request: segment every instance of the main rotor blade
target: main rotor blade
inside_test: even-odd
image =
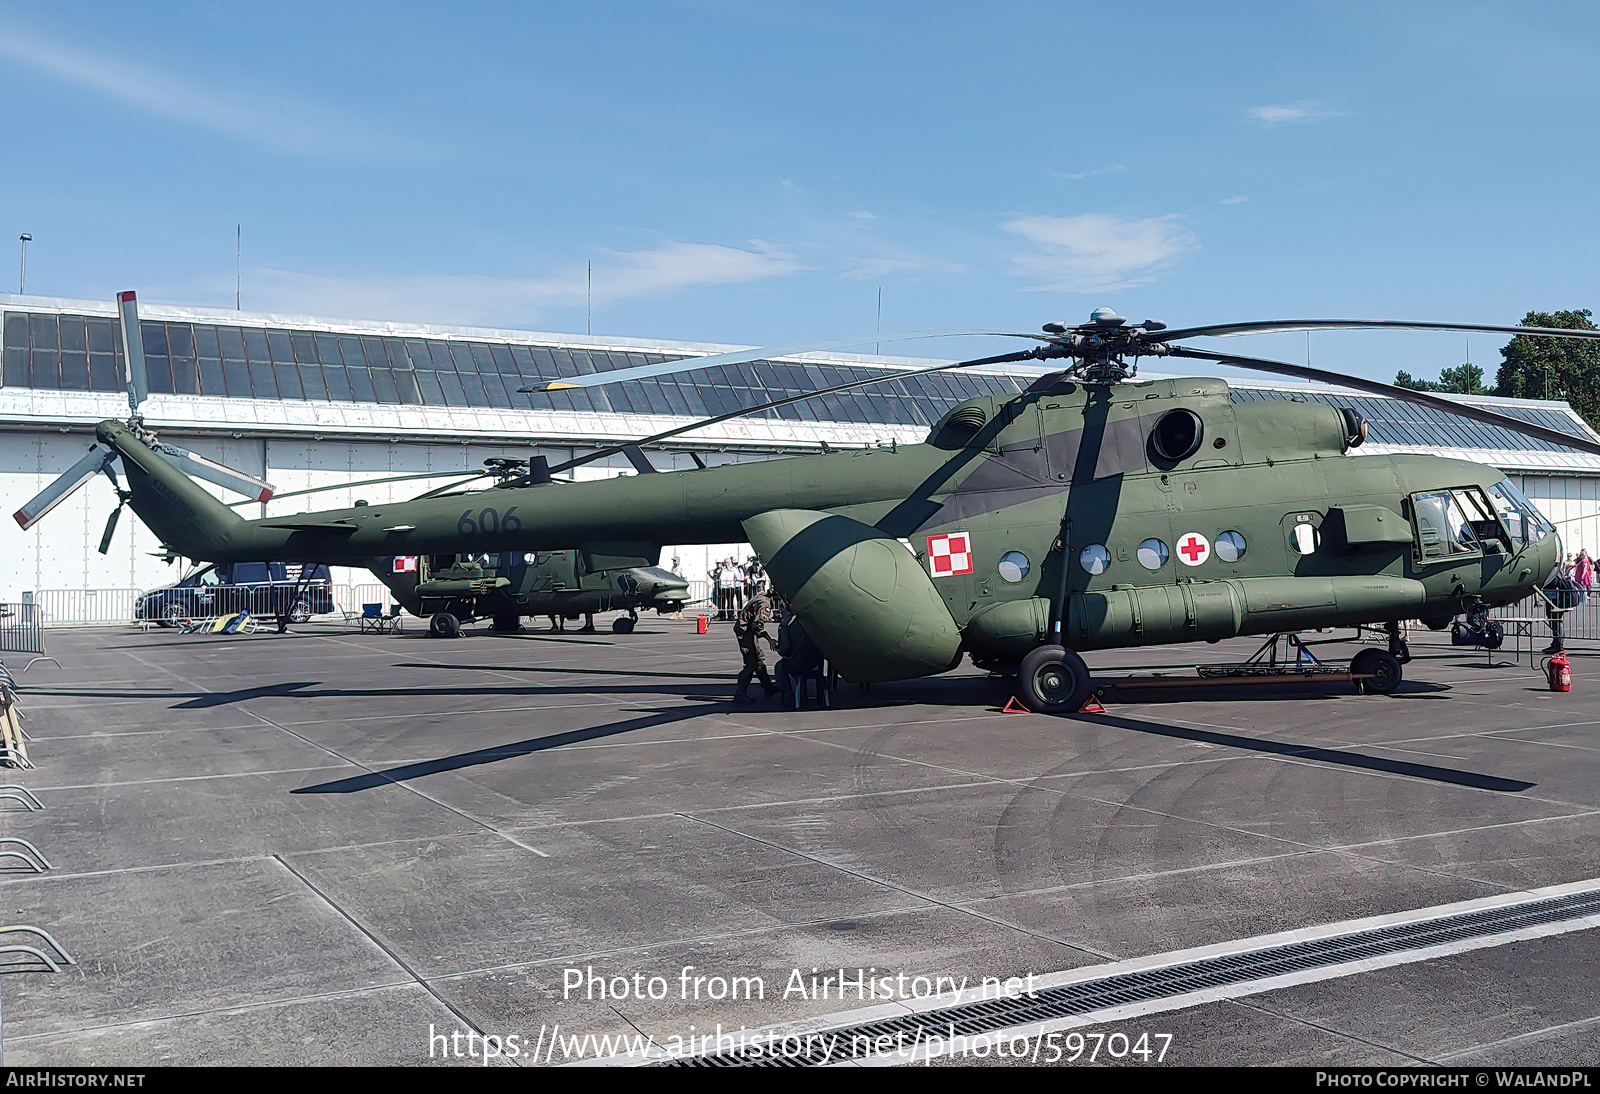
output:
[[[300,490],[273,494],[271,499],[279,501],[291,498],[322,492],[356,489],[360,487],[431,478],[454,478],[467,473],[464,469],[448,472],[426,472],[384,477],[348,483],[332,483]],[[254,497],[228,502],[231,507],[255,503]]]
[[[264,503],[274,496],[275,488],[267,482],[168,443],[158,441],[152,446],[185,474],[206,480],[243,495],[250,501]]]
[[[754,348],[701,357],[692,357],[654,364],[538,382],[518,391],[522,393],[535,393],[604,386],[615,383],[708,368],[719,365],[737,364],[794,354],[866,344],[946,337],[989,335],[1026,338],[1039,341],[1052,341],[1045,335],[1006,331],[947,329],[869,335],[785,346]]]
[[[131,415],[137,417],[141,405],[148,395],[147,380],[143,351],[142,330],[139,319],[135,291],[126,291],[117,293],[117,300],[124,361],[127,371],[126,384]]]
[[[1278,321],[1234,323],[1163,331],[1148,337],[1147,341],[1170,342],[1199,337],[1228,337],[1251,334],[1292,332],[1333,329],[1394,329],[1497,333],[1592,339],[1600,339],[1600,331],[1580,329],[1384,320],[1284,320]]]
[[[1231,366],[1311,380],[1409,402],[1510,430],[1568,448],[1600,455],[1600,441],[1579,437],[1470,404],[1451,401],[1434,395],[1363,378],[1272,360],[1210,352],[1174,347],[1170,356],[1209,360]]]
[[[641,439],[610,446],[551,467],[550,473],[566,470],[623,452],[629,447],[647,445],[702,428],[744,416],[826,395],[905,378],[961,368],[1034,359],[1034,351],[1017,351],[992,357],[947,363],[921,369],[893,372],[780,399],[704,419]]]
[[[14,518],[22,529],[27,530],[75,491],[117,459],[117,452],[94,443],[85,456],[14,513]]]

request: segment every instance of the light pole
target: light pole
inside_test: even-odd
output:
[[[19,295],[23,295],[25,291],[25,277],[27,244],[33,239],[30,233],[22,233],[19,238],[21,254],[19,274]]]

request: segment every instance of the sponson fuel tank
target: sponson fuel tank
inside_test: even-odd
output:
[[[912,678],[944,672],[954,666],[961,654],[961,633],[920,562],[899,541],[870,526],[840,515],[791,508],[764,512],[741,523],[749,541],[762,558],[774,586],[785,596],[807,633],[847,680],[860,683]]]
[[[1217,639],[1318,627],[1351,625],[1389,618],[1403,618],[1423,604],[1426,590],[1420,581],[1382,576],[1342,576],[1317,578],[1247,578],[1082,592],[1070,595],[1061,639],[1071,648],[1082,650]],[[971,620],[967,628],[968,645],[996,656],[1018,658],[1045,640],[1051,614],[1049,600],[1036,597],[998,605]]]

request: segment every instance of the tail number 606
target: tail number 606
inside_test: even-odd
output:
[[[521,529],[521,519],[514,514],[517,506],[513,506],[500,513],[494,508],[485,507],[476,513],[469,509],[462,514],[458,521],[457,527],[458,535],[471,536],[479,533],[492,534],[499,532],[515,533]]]

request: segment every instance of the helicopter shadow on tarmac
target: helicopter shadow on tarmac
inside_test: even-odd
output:
[[[708,708],[703,704],[649,711],[642,715],[585,729],[563,732],[403,765],[331,782],[294,789],[293,794],[341,794],[359,792],[430,775],[511,759],[568,745],[669,725],[701,716]]]
[[[1369,755],[1344,749],[1298,744],[1194,728],[1182,727],[1111,714],[1084,714],[1076,717],[1096,724],[1138,732],[1257,752],[1393,774],[1479,789],[1503,792],[1521,792],[1534,787],[1534,783],[1479,773]]]
[[[686,672],[660,672],[633,670],[603,669],[590,669],[563,667],[483,665],[464,665],[440,663],[398,663],[393,667],[409,669],[435,669],[469,671],[484,671],[506,673],[543,673],[606,676],[626,676],[670,679],[693,678],[723,680],[733,680],[736,675],[735,671],[702,673]]]

